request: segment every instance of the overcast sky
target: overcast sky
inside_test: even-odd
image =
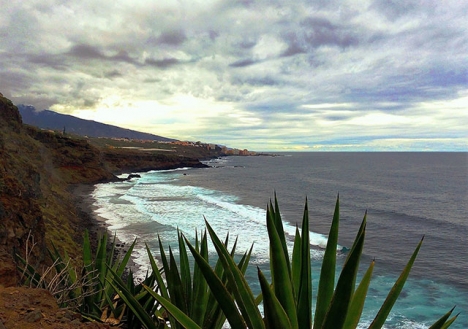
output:
[[[354,151],[377,150],[468,150],[468,1],[441,0],[311,0],[207,0],[201,1],[85,0],[1,0],[0,21],[0,92],[17,104],[30,104],[41,110],[46,109],[177,139],[220,143],[233,147],[255,150],[347,150]]]

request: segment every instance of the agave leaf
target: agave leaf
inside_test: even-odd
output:
[[[193,307],[192,318],[198,325],[203,325],[204,317],[207,311],[208,301],[209,292],[207,283],[202,274],[197,263],[195,261],[193,272]],[[198,253],[208,262],[208,255],[206,234],[203,234],[200,242],[196,234],[195,248]]]
[[[446,329],[450,327],[457,318],[459,315],[459,313],[453,317],[446,322],[442,327],[442,329]]]
[[[108,259],[108,264],[112,266],[113,265],[115,252],[116,246],[117,237],[115,232],[114,234],[110,250],[109,249],[109,254],[107,255]],[[106,249],[107,251],[107,247],[106,245]]]
[[[16,254],[16,258],[17,262],[18,260],[23,264],[24,268],[21,268],[19,265],[18,268],[22,274],[26,277],[26,280],[28,284],[32,284],[37,287],[41,281],[41,276],[36,270],[34,267],[27,263],[25,259],[23,258],[18,254]]]
[[[186,296],[180,275],[178,269],[177,264],[172,252],[171,248],[169,246],[169,256],[170,268],[168,272],[166,272],[166,280],[168,285],[168,289],[170,294],[170,299],[173,304],[181,309],[186,314],[188,314],[187,301],[185,297]]]
[[[292,257],[291,272],[291,276],[293,284],[293,290],[295,294],[296,299],[299,290],[299,286],[301,278],[302,244],[302,239],[300,235],[299,229],[296,225],[295,239],[294,240]]]
[[[275,225],[275,218],[270,209],[267,213],[267,228],[270,241],[270,262],[271,272],[275,294],[288,316],[292,327],[294,329],[298,328],[298,322],[294,297],[293,292],[293,288],[290,277],[290,272],[288,269],[289,258],[286,258],[283,249],[282,243],[276,226]]]
[[[185,237],[186,243],[206,280],[214,296],[222,309],[232,328],[246,328],[244,321],[238,310],[233,298],[227,290],[225,285],[212,269],[209,264],[195,249]]]
[[[312,279],[311,274],[310,251],[309,222],[307,199],[306,201],[302,224],[301,252],[300,265],[300,274],[299,285],[297,296],[297,309],[298,321],[301,326],[311,327],[312,321]]]
[[[170,267],[166,257],[162,242],[159,235],[158,234],[159,251],[162,263],[163,263],[163,266],[164,272],[169,271],[169,269]]]
[[[363,220],[364,224],[362,225],[364,228],[356,238],[356,241],[344,265],[337,283],[336,288],[322,326],[323,329],[331,329],[342,328],[345,321],[351,299],[353,295],[356,278],[365,238],[365,229],[366,215]]]
[[[452,308],[452,309],[445,314],[438,320],[432,325],[428,328],[431,329],[440,329],[444,328],[444,326],[452,313],[455,307]]]
[[[200,270],[196,262],[193,266],[193,306],[192,318],[198,325],[203,325],[204,316],[206,312],[208,301],[209,292],[208,290],[208,286],[203,275]],[[195,241],[195,248],[206,261],[208,261],[208,253],[206,241],[206,234],[202,234],[201,241],[198,238],[198,234],[196,234]]]
[[[206,226],[216,250],[226,272],[235,297],[237,304],[240,309],[249,328],[264,328],[262,317],[255,303],[255,299],[251,290],[243,274],[224,245],[223,245],[210,225],[206,221]]]
[[[165,310],[173,316],[179,324],[185,328],[201,329],[201,327],[197,324],[184,312],[174,305],[168,300],[154,292],[154,291],[145,285],[143,286],[155,300],[156,300],[163,306]]]
[[[423,237],[417,246],[410,259],[397,280],[388,295],[375,318],[369,327],[369,329],[374,329],[381,328],[386,320],[403,287],[410,272],[412,266],[416,258],[422,244],[424,237]]]
[[[352,301],[348,310],[346,320],[344,324],[343,329],[353,329],[357,328],[362,312],[366,298],[367,293],[373,271],[373,269],[376,261],[372,261],[368,269],[364,275],[360,283],[353,296]]]
[[[258,275],[262,291],[265,316],[265,326],[270,329],[288,329],[292,328],[289,318],[281,304],[273,292],[271,287],[268,283],[262,272],[258,268]]]
[[[166,286],[162,277],[159,269],[157,266],[156,261],[153,256],[147,244],[145,244],[149,260],[151,265],[152,271],[155,277],[155,279],[163,297],[168,298],[170,298],[169,297]]]
[[[92,262],[92,258],[91,245],[90,243],[88,230],[85,230],[84,234],[83,249],[83,258],[84,268],[87,269],[91,266]]]
[[[321,270],[317,296],[316,303],[316,307],[314,321],[314,328],[321,328],[333,295],[335,281],[336,255],[338,237],[339,225],[339,195],[336,201],[333,219],[323,260]]]
[[[76,283],[77,279],[77,274],[73,266],[68,266],[68,272],[70,284],[72,284]],[[64,263],[66,264],[70,264],[70,258],[66,250],[64,252]],[[76,290],[75,288],[75,293],[80,294],[81,292],[81,288],[77,288]]]
[[[206,310],[204,323],[203,328],[220,328],[226,319],[218,302],[216,298],[213,293],[209,293],[208,300]],[[224,272],[222,264],[219,258],[218,258],[215,265],[214,269],[214,273],[218,276],[223,284],[227,285],[227,277],[225,272]],[[206,262],[208,263],[208,258],[206,258]]]
[[[179,256],[180,276],[185,299],[187,306],[187,314],[192,315],[192,287],[190,267],[187,252],[181,232],[178,232]]]
[[[106,274],[105,272],[106,277],[110,275],[107,271],[107,266],[112,268],[112,269],[120,278],[123,274],[125,269],[135,245],[137,240],[135,239],[133,243],[132,243],[124,256],[122,261],[113,263],[115,251],[116,243],[116,235],[114,235],[113,241],[110,254],[106,261]],[[113,308],[112,303],[113,302],[109,303],[110,298],[114,294],[114,290],[112,286],[107,282],[104,282],[103,295],[100,307],[102,310],[106,304],[111,308]],[[134,288],[133,281],[131,287]],[[130,292],[134,295],[134,290]]]
[[[245,274],[245,272],[249,264],[251,256],[253,249],[254,245],[253,242],[248,252],[244,253],[243,257],[241,259],[238,264],[238,267],[242,274]]]
[[[107,242],[107,234],[103,234],[100,238],[98,243],[98,247],[96,255],[95,263],[95,267],[98,271],[99,278],[101,283],[104,283],[107,267],[107,260],[106,256]]]
[[[65,262],[64,260],[56,248],[53,242],[51,244],[54,251],[53,253],[49,248],[47,248],[47,252],[48,252],[50,258],[54,264],[54,266],[56,273],[61,273],[62,271],[65,267]]]
[[[275,191],[275,208],[271,207],[272,212],[274,219],[274,224],[278,233],[285,258],[285,259],[289,260],[289,255],[286,242],[286,234],[285,236],[281,215],[278,204],[277,200],[276,193]],[[289,275],[291,272],[291,267],[289,262],[287,262],[288,269]]]
[[[135,239],[128,249],[119,265],[116,273],[121,276],[123,274],[126,267],[130,258],[137,241],[137,239]]]
[[[148,313],[143,307],[128,290],[125,284],[117,274],[113,270],[109,268],[109,271],[112,275],[112,279],[109,278],[107,279],[109,283],[115,290],[119,292],[119,295],[125,303],[132,311],[135,315],[140,321],[143,326],[148,329],[156,329],[157,327],[153,320]]]

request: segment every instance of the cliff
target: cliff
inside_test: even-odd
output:
[[[16,284],[15,266],[12,262],[12,254],[19,253],[24,255],[29,242],[29,248],[34,243],[30,259],[34,259],[37,264],[45,261],[46,246],[53,244],[60,250],[65,251],[73,258],[79,258],[80,245],[84,229],[93,224],[82,217],[70,192],[71,184],[85,183],[89,184],[117,179],[114,173],[129,171],[144,171],[154,169],[166,169],[189,166],[194,167],[204,166],[195,158],[185,157],[175,154],[160,154],[131,150],[102,148],[92,145],[85,139],[71,138],[58,133],[24,125],[17,107],[9,100],[0,94],[0,285],[11,286]]]

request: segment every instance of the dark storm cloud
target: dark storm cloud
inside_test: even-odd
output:
[[[145,60],[145,64],[159,68],[164,69],[165,69],[178,64],[180,63],[178,59],[173,58],[155,59],[149,58]]]
[[[109,71],[104,74],[105,77],[110,79],[123,76],[123,74],[119,71],[115,69],[110,71]]]
[[[241,67],[245,67],[253,65],[260,62],[252,59],[241,59],[239,60],[234,62],[228,65],[231,67],[237,68]]]
[[[57,70],[66,70],[68,66],[63,56],[53,54],[49,54],[45,53],[44,54],[32,55],[28,56],[28,58],[31,63],[38,64],[42,66],[47,66],[53,68]]]
[[[213,41],[217,40],[215,39],[219,37],[219,32],[213,30],[209,30],[208,32],[209,38]]]
[[[108,59],[120,62],[125,62],[133,64],[137,64],[136,60],[129,55],[127,51],[123,50],[121,50],[115,55],[107,57]]]
[[[245,80],[245,82],[252,86],[274,86],[279,84],[279,81],[271,77],[255,77],[253,78],[249,78]]]
[[[174,30],[172,31],[164,32],[157,38],[157,42],[161,44],[171,45],[172,46],[176,46],[180,45],[185,42],[187,38],[184,31],[180,30]]]
[[[288,47],[281,55],[285,57],[292,56],[299,54],[306,53],[306,49],[299,42],[296,36],[292,33],[288,34],[285,38],[286,43],[287,41]]]
[[[250,49],[256,45],[258,41],[251,38],[246,38],[239,43],[239,47],[245,49]]]
[[[101,50],[96,47],[86,44],[79,44],[71,47],[71,48],[68,52],[69,55],[80,58],[87,59],[105,59],[106,57],[101,51]]]
[[[88,44],[79,44],[72,46],[70,50],[65,54],[75,57],[86,60],[101,60],[106,61],[125,62],[133,64],[138,64],[136,60],[129,55],[127,51],[123,50],[117,52],[113,55],[106,55],[104,51],[98,47],[93,46]]]
[[[344,48],[358,45],[359,41],[352,31],[351,29],[333,23],[328,19],[320,17],[309,17],[302,21],[300,25],[302,29],[301,29],[300,33],[302,33],[304,41],[309,47],[316,48],[325,45],[330,45]]]

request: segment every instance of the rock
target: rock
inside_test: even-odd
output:
[[[23,319],[27,322],[30,323],[38,322],[41,318],[42,320],[42,314],[40,310],[33,310],[25,315]]]
[[[0,285],[3,285],[5,287],[15,287],[18,283],[18,275],[15,262],[14,263],[13,257],[2,248],[0,248]]]
[[[129,176],[128,174],[127,180],[131,180],[133,178],[140,178],[142,177],[138,174],[130,174]]]
[[[22,119],[18,109],[10,100],[0,95],[0,125],[4,125],[8,126],[16,132],[20,132],[19,131],[22,125]]]

